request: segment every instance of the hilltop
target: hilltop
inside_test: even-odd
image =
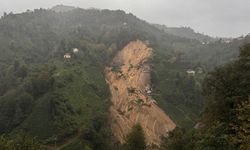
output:
[[[63,5],[57,5],[53,7],[50,9],[56,12],[66,12],[71,11],[78,8],[75,8],[77,7]]]
[[[192,28],[188,27],[167,27],[166,25],[162,25],[154,24],[154,26],[167,33],[170,34],[177,36],[186,38],[190,39],[194,39],[199,41],[203,43],[208,43],[213,42],[218,40],[218,38],[214,38],[207,35],[206,35],[199,33],[195,32]]]

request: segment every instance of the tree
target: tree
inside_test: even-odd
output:
[[[24,78],[27,76],[28,70],[26,66],[25,65],[21,65],[23,66],[20,66],[16,72],[17,77],[19,77],[23,79]]]
[[[202,145],[208,145],[217,149],[227,148],[234,149],[249,149],[250,133],[249,118],[250,114],[249,99],[250,87],[249,89],[250,81],[250,58],[250,44],[245,44],[240,50],[240,55],[237,61],[231,62],[224,66],[219,68],[209,74],[204,83],[203,90],[206,102],[206,105],[203,117],[202,116],[203,123],[205,123],[207,128],[203,139]]]
[[[54,77],[53,79],[52,74],[51,72],[47,70],[44,70],[42,71],[36,76],[32,78],[31,79],[31,85],[28,85],[31,87],[28,87],[28,91],[32,93],[33,96],[39,96],[45,93],[50,89],[53,87],[54,81]]]
[[[6,11],[5,13],[4,11],[4,17],[8,16],[7,15]]]
[[[5,136],[6,135],[1,135],[0,138],[0,149],[3,150],[46,150],[46,147],[41,144],[36,138],[32,138],[25,135],[18,135],[15,137],[11,139]]]
[[[162,140],[161,150],[183,150],[185,145],[187,144],[184,139],[185,130],[177,127],[176,129],[171,132],[170,132],[168,137],[164,137]]]
[[[250,149],[250,122],[249,118],[250,114],[250,98],[248,101],[244,102],[240,105],[238,107],[236,110],[236,116],[235,120],[231,125],[234,132],[233,136],[232,134],[231,136],[233,143],[237,145],[240,150],[243,150]]]
[[[197,130],[193,130],[195,134],[191,134],[191,131],[185,133],[177,128],[172,132],[169,133],[169,137],[164,140],[161,148],[164,150],[201,150],[205,149],[210,150],[243,150],[250,149],[250,123],[249,119],[250,113],[250,102],[249,98],[250,88],[250,44],[245,44],[240,50],[240,55],[238,59],[214,70],[208,74],[203,83],[203,95],[206,103],[201,122],[204,126]]]
[[[146,148],[146,144],[145,139],[144,132],[140,124],[136,124],[132,129],[131,133],[128,135],[127,140],[125,146],[125,150],[145,150]]]

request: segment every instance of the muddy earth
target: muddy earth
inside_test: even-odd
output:
[[[127,135],[130,133],[131,129],[136,123],[140,123],[144,131],[146,139],[148,145],[160,145],[160,137],[165,135],[176,127],[175,123],[171,120],[169,116],[165,114],[166,113],[157,106],[157,102],[151,97],[152,90],[151,85],[151,69],[149,61],[152,57],[153,49],[149,48],[148,45],[141,41],[132,41],[120,51],[118,53],[114,58],[110,66],[105,68],[106,81],[109,85],[112,96],[112,104],[114,104],[110,107],[111,121],[111,126],[113,134],[116,140],[121,143],[124,143]]]

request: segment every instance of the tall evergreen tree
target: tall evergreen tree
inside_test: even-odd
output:
[[[140,124],[136,124],[132,129],[131,133],[128,135],[127,140],[125,146],[125,150],[145,150],[146,148],[146,144],[145,139],[144,132]]]

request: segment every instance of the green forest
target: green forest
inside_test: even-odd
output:
[[[71,139],[72,142],[61,148],[63,150],[140,150],[151,149],[146,144],[143,130],[139,124],[135,125],[128,137],[125,144],[113,143],[109,122],[109,108],[111,104],[109,89],[105,81],[104,70],[116,53],[120,50],[129,42],[138,39],[149,43],[153,50],[154,56],[150,61],[152,68],[152,75],[153,97],[161,108],[170,116],[177,126],[175,130],[169,133],[168,137],[162,137],[162,144],[159,149],[166,150],[244,150],[250,149],[250,100],[249,96],[250,60],[250,36],[239,40],[236,39],[230,43],[225,43],[221,40],[216,40],[204,45],[199,39],[180,36],[165,32],[156,26],[138,18],[132,14],[119,10],[115,11],[94,9],[77,9],[61,12],[50,9],[37,9],[17,14],[11,13],[5,13],[0,20],[0,139],[0,150],[42,150],[59,147]],[[197,72],[194,77],[187,74],[187,70],[193,70]],[[65,54],[70,55],[70,59],[64,58]],[[80,51],[74,52],[75,47]]]

